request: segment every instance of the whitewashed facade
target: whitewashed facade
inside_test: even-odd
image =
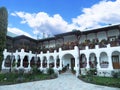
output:
[[[31,68],[33,63],[37,63],[38,68],[42,70],[43,70],[50,67],[55,69],[56,70],[61,70],[65,67],[68,66],[68,69],[71,69],[76,71],[76,76],[78,76],[80,74],[85,74],[86,72],[86,70],[88,70],[91,68],[96,68],[97,70],[97,75],[102,76],[111,76],[111,72],[114,71],[120,71],[120,42],[119,38],[120,34],[120,25],[112,25],[110,26],[104,27],[96,29],[80,32],[81,31],[76,31],[64,34],[56,35],[55,38],[51,39],[48,40],[47,38],[44,40],[38,42],[42,42],[42,44],[40,43],[38,44],[40,48],[44,46],[46,48],[50,48],[54,48],[53,52],[50,51],[50,49],[47,50],[47,52],[44,52],[41,50],[38,51],[40,52],[34,53],[31,51],[27,52],[23,49],[21,48],[19,52],[16,48],[16,51],[14,52],[10,52],[5,49],[3,53],[4,55],[4,59],[2,65],[2,70],[10,70],[10,63],[8,66],[8,63],[12,62],[16,62],[17,64],[13,67],[17,69],[23,68],[27,71],[29,71]],[[55,48],[56,46],[57,48],[57,49]],[[13,58],[10,57],[13,56]]]

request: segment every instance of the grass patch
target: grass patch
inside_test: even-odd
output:
[[[116,87],[120,88],[120,78],[106,77],[92,76],[79,76],[79,80],[80,79],[86,82],[95,84],[100,85],[108,86],[112,87]]]
[[[53,75],[47,74],[38,74],[40,73],[33,74],[35,73],[31,74],[21,74],[11,73],[8,73],[4,74],[0,74],[0,85],[4,85],[15,84],[19,83],[28,82],[42,80],[46,80],[55,78],[58,76],[55,74],[51,74]]]

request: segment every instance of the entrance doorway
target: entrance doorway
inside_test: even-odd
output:
[[[71,58],[71,70],[74,70],[75,64],[75,58]]]
[[[62,66],[64,67],[62,67],[64,71],[70,70],[74,70],[75,64],[75,59],[73,55],[71,54],[65,54],[62,58],[63,62],[62,60]]]

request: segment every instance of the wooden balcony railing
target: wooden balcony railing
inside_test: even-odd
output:
[[[111,41],[110,44],[111,47],[118,46],[120,45],[120,41]]]
[[[56,45],[56,47],[45,48],[45,47],[40,49],[35,47],[36,46],[31,47],[25,46],[27,47],[23,46],[25,47],[20,46],[22,47],[19,46],[19,47],[16,46],[12,48],[8,46],[9,47],[6,46],[7,51],[10,52],[15,52],[17,49],[19,53],[21,50],[22,49],[24,49],[25,53],[26,52],[32,51],[32,53],[36,53],[37,51],[37,53],[44,52],[42,53],[47,53],[48,50],[51,54],[52,53],[56,50],[58,53],[60,47],[62,50],[73,50],[75,46],[78,46],[80,50],[85,50],[87,45],[89,49],[95,49],[95,48],[97,44],[99,48],[107,48],[107,45],[110,44],[110,47],[120,46],[120,40],[117,39],[112,41],[106,40],[104,39],[99,42],[98,41],[96,42],[95,42],[88,40],[84,42],[79,44],[78,42],[67,42],[63,44],[59,45]]]

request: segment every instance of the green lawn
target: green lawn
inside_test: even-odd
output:
[[[90,76],[80,76],[79,78],[84,81],[90,83],[101,85],[109,86],[112,87],[116,87],[120,88],[120,78],[106,77]]]
[[[32,74],[21,74],[11,73],[7,73],[5,74],[0,74],[0,85],[7,85],[5,84],[9,85],[7,84],[13,84],[26,82],[35,81],[41,80],[52,79],[58,77],[54,74],[50,75],[51,74],[38,74],[40,73]]]

